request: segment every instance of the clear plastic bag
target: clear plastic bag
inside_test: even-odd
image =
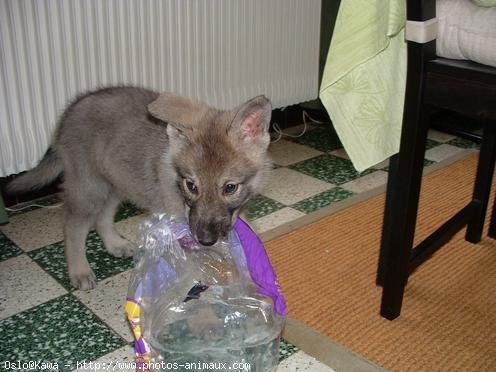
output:
[[[227,240],[219,242],[213,246],[199,248],[190,234],[188,225],[182,221],[165,215],[154,215],[152,219],[142,225],[138,250],[135,257],[135,268],[130,281],[126,306],[127,316],[134,334],[137,370],[145,371],[226,369],[233,371],[271,371],[277,368],[279,354],[279,339],[286,313],[286,305],[278,285],[277,280],[262,243],[244,221],[238,219]]]

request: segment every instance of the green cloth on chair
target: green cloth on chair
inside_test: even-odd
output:
[[[347,0],[341,2],[321,84],[320,97],[330,116],[334,126],[351,160],[358,171],[362,171],[384,160],[398,151],[399,147],[404,99],[406,72],[406,44],[404,38],[404,29],[406,18],[405,2],[401,0]]]

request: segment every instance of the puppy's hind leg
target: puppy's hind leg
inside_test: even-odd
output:
[[[92,217],[77,214],[69,207],[65,207],[65,223],[64,228],[65,242],[65,253],[68,266],[68,271],[71,283],[74,287],[83,290],[93,289],[96,284],[96,277],[91,269],[86,256],[86,237],[93,223]]]
[[[72,164],[67,162],[64,167],[65,172],[64,189],[63,199],[64,199],[65,226],[64,230],[65,244],[65,253],[68,266],[69,277],[73,286],[82,290],[88,290],[96,287],[96,278],[88,262],[86,255],[86,238],[90,229],[94,226],[97,214],[102,208],[109,194],[110,185],[100,179],[85,169],[83,161],[78,163],[79,169],[69,168]]]
[[[131,257],[134,253],[134,244],[123,238],[119,234],[115,229],[114,222],[114,217],[120,202],[119,198],[112,193],[107,199],[96,221],[96,229],[104,244],[108,252],[117,257]]]

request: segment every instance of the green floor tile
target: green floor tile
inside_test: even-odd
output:
[[[426,167],[436,163],[437,162],[428,159],[424,159],[423,164],[424,167]]]
[[[480,144],[470,140],[460,138],[456,138],[446,142],[449,144],[460,148],[469,149],[480,149]]]
[[[114,221],[117,222],[143,213],[143,211],[130,202],[125,202],[120,205],[120,206],[114,218]]]
[[[22,253],[22,250],[19,248],[9,239],[2,233],[0,231],[0,262],[10,258],[13,257],[17,256]]]
[[[37,361],[58,364],[58,370],[69,371],[75,368],[77,362],[94,360],[125,345],[126,341],[112,331],[89,310],[71,295],[67,294],[33,308],[0,321],[0,352],[2,364],[0,368],[5,368],[5,361],[14,362],[18,361],[22,362]],[[15,370],[41,370],[41,368],[25,369],[14,369]]]
[[[340,141],[338,136],[330,125],[323,128],[317,128],[309,131],[302,136],[297,138],[291,138],[291,140],[297,143],[309,146],[318,150],[323,151],[333,151],[343,147]]]
[[[437,162],[428,159],[424,159],[423,163],[423,167],[426,167],[436,163]],[[382,170],[388,172],[389,170],[389,165],[381,169]]]
[[[248,202],[247,206],[245,208],[244,213],[248,220],[254,220],[274,212],[281,209],[285,207],[283,204],[267,197],[260,195]]]
[[[133,262],[132,258],[118,258],[113,256],[106,251],[101,240],[95,232],[91,232],[88,236],[86,244],[87,250],[87,258],[96,276],[98,281],[127,270],[133,267]],[[34,260],[46,271],[54,277],[68,290],[74,290],[70,284],[67,271],[67,266],[64,254],[64,245],[62,241],[36,250],[29,253],[29,256]]]
[[[46,197],[24,203],[18,204],[8,208],[11,209],[6,211],[9,217],[34,210],[40,208],[40,206],[52,206],[58,204],[62,202],[61,198],[57,195],[51,195]]]
[[[279,348],[279,361],[281,361],[289,357],[294,354],[298,351],[297,347],[282,339],[281,340]]]
[[[334,188],[321,193],[298,202],[291,207],[295,209],[305,213],[310,213],[315,211],[321,208],[328,206],[333,203],[343,200],[353,195],[353,192],[339,187]]]
[[[442,144],[441,143],[431,139],[427,139],[426,144],[426,151],[430,149],[438,146]]]
[[[293,169],[326,182],[332,183],[336,185],[340,185],[353,180],[362,176],[377,171],[374,169],[369,169],[360,173],[355,170],[350,160],[341,158],[328,154],[324,154],[295,164],[289,166],[289,168]]]

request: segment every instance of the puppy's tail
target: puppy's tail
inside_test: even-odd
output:
[[[56,153],[52,148],[49,148],[40,162],[36,167],[20,176],[16,178],[7,185],[6,190],[9,193],[16,194],[38,189],[54,181],[63,171],[62,163]]]

